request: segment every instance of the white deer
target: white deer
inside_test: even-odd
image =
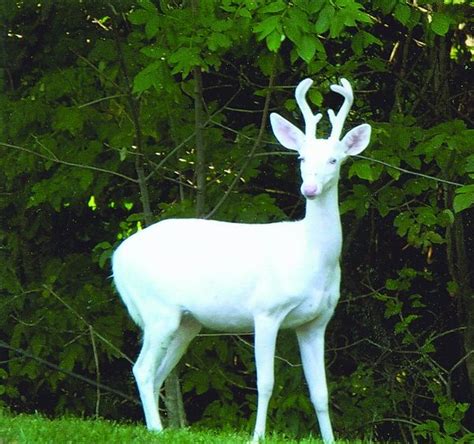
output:
[[[329,139],[317,139],[315,133],[321,114],[313,115],[305,97],[312,83],[312,79],[304,79],[296,89],[296,100],[303,114],[306,126],[305,133],[276,113],[270,115],[274,134],[283,146],[299,153],[302,181],[301,192],[306,201],[306,215],[301,221],[263,224],[241,224],[198,219],[174,219],[161,221],[135,234],[123,242],[113,254],[113,273],[116,286],[132,318],[143,330],[143,346],[133,369],[138,387],[148,429],[162,431],[158,407],[159,392],[165,379],[181,358],[190,342],[199,332],[202,326],[215,330],[235,333],[254,331],[258,397],[257,415],[253,443],[264,438],[268,405],[274,385],[274,359],[277,334],[280,328],[295,328],[300,349],[304,371],[324,443],[335,441],[328,411],[328,395],[324,362],[324,332],[339,299],[340,275],[340,258],[342,239],[337,187],[341,163],[349,156],[362,152],[369,143],[371,127],[366,123],[351,130],[340,140],[343,125],[353,101],[353,92],[349,82],[343,78],[340,85],[332,85],[331,89],[344,97],[344,102],[339,112],[328,111],[332,129]]]

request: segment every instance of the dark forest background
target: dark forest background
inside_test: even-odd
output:
[[[309,95],[314,111],[340,106],[340,98],[328,89],[343,76],[352,82],[356,99],[345,130],[365,121],[373,126],[372,143],[362,156],[348,162],[342,172],[340,190],[344,237],[342,298],[327,333],[327,363],[333,421],[338,437],[410,441],[467,442],[474,425],[469,407],[474,393],[474,313],[473,274],[474,156],[472,124],[472,12],[467,1],[345,0],[281,0],[59,1],[1,0],[0,17],[0,406],[18,412],[40,411],[51,416],[69,414],[143,421],[130,368],[139,350],[139,334],[115,292],[110,277],[110,255],[121,240],[149,224],[170,217],[206,217],[245,223],[301,219],[305,205],[299,191],[297,161],[277,145],[269,129],[268,112],[276,111],[302,124],[293,96],[296,83],[308,76],[316,81]],[[187,422],[213,427],[251,428],[256,406],[252,337],[204,333],[194,341],[178,368]],[[297,437],[316,431],[314,413],[308,397],[293,333],[281,332],[277,348],[276,383],[270,414],[271,428]],[[180,403],[168,403],[171,424]],[[323,136],[329,123],[326,117],[319,126]],[[185,256],[187,245],[176,245]]]

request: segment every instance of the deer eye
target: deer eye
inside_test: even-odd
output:
[[[337,159],[335,158],[330,158],[328,162],[333,165],[337,163]]]

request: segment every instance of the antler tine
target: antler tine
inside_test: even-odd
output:
[[[321,113],[314,115],[311,109],[306,100],[306,95],[313,82],[311,79],[307,78],[300,82],[297,87],[295,93],[295,97],[298,105],[303,115],[306,130],[305,133],[307,136],[316,135],[316,128],[317,124],[322,117]]]
[[[351,86],[349,82],[344,78],[340,80],[341,85],[335,84],[330,86],[331,90],[343,96],[344,98],[344,102],[339,111],[336,115],[332,109],[328,109],[328,113],[332,128],[330,139],[335,139],[339,140],[342,132],[343,126],[353,102],[353,91]]]

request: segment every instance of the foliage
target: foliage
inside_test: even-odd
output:
[[[284,0],[116,1],[113,6],[100,2],[20,2],[6,0],[0,9],[3,26],[0,109],[0,355],[0,391],[3,403],[20,412],[39,410],[52,414],[100,414],[106,417],[142,419],[129,369],[139,347],[136,330],[111,287],[108,258],[120,241],[145,225],[147,197],[154,219],[194,216],[197,184],[197,131],[203,131],[206,155],[206,213],[223,220],[258,223],[302,217],[303,209],[294,159],[282,153],[266,131],[268,110],[279,108],[296,123],[299,117],[292,94],[294,85],[306,76],[316,79],[309,96],[316,110],[339,106],[327,87],[341,77],[350,78],[356,89],[356,102],[346,127],[369,120],[375,130],[367,155],[347,164],[341,179],[341,209],[345,234],[343,297],[328,332],[328,364],[333,416],[338,436],[411,441],[467,442],[473,381],[472,328],[474,317],[472,290],[472,216],[474,201],[474,162],[468,100],[472,53],[465,0],[409,3],[403,0],[336,1]],[[255,380],[251,336],[203,336],[196,339],[180,367],[189,422],[211,427],[223,424],[243,430],[255,413]],[[308,398],[293,334],[281,332],[276,363],[276,383],[271,412],[271,427],[297,437],[315,433],[313,410]],[[203,105],[204,119],[196,123],[195,100]],[[197,72],[202,73],[203,93],[197,94]],[[320,132],[327,134],[327,119],[322,119]]]

